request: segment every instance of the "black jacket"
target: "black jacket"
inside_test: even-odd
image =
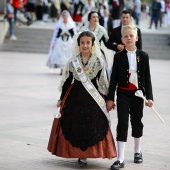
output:
[[[113,24],[112,20],[114,20],[110,17],[108,17],[107,26],[108,34],[109,36],[112,32],[113,28]],[[100,17],[99,20],[100,26],[101,24],[104,28],[104,17]]]
[[[113,64],[111,77],[110,81],[109,92],[107,98],[107,100],[111,100],[114,101],[116,87],[128,87],[129,83],[129,64],[126,49],[115,54]],[[137,50],[136,52],[137,64],[137,69],[138,83],[138,87],[143,90],[144,94],[145,94],[147,99],[149,99],[153,100],[152,88],[151,79],[149,62],[149,58],[148,54],[140,50]]]
[[[110,47],[108,48],[112,48],[112,45],[115,41],[116,45],[115,43],[114,47],[114,51],[118,52],[119,50],[117,49],[117,45],[116,44],[121,44],[123,44],[121,40],[121,27],[123,26],[119,26],[115,28],[112,30],[111,36],[110,34],[109,37],[108,43]],[[136,43],[137,50],[138,49],[142,50],[142,39],[141,32],[139,28],[137,28],[137,34],[139,38],[137,42]]]

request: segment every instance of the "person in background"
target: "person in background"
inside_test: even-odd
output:
[[[13,0],[12,7],[13,5],[14,11],[14,24],[16,24],[17,20],[17,13],[20,8],[21,8],[21,3],[24,1],[20,0]]]
[[[59,19],[56,25],[51,42],[51,43],[48,56],[47,66],[49,67],[51,72],[53,72],[55,68],[60,68],[61,70],[60,75],[62,75],[64,66],[66,65],[68,61],[71,57],[72,56],[70,51],[72,50],[73,37],[76,32],[76,27],[74,22],[69,12],[70,11],[64,10],[61,14]]]
[[[124,0],[109,0],[110,10],[111,16],[113,19],[113,26],[114,28],[120,25],[120,20],[121,12],[124,8]]]
[[[59,0],[53,0],[52,3],[51,7],[50,8],[50,15],[53,22],[56,22],[58,20],[60,12],[60,4]]]
[[[155,25],[155,29],[159,28],[158,27],[158,20],[160,15],[161,7],[161,3],[157,0],[153,0],[152,4],[151,5],[151,17],[149,29],[153,28],[152,27],[153,21]]]
[[[132,24],[133,19],[132,18],[132,12],[128,10],[125,10],[121,12],[121,25],[113,29],[111,35],[109,37],[108,43],[114,46],[113,47],[113,48],[115,52],[122,51],[124,48],[125,47],[123,43],[122,44],[121,35],[121,31],[124,26]],[[138,49],[142,50],[142,39],[141,32],[139,28],[137,28],[138,41],[137,41],[136,45]]]
[[[32,22],[33,20],[34,22],[35,12],[35,1],[37,0],[27,0],[27,11],[30,12]]]
[[[102,26],[107,30],[108,34],[109,35],[110,35],[113,29],[113,24],[112,20],[114,19],[111,18],[109,10],[105,9],[104,12],[104,16],[99,18],[99,22],[101,26]]]
[[[98,11],[99,19],[102,17],[104,17],[104,12],[105,8],[103,4],[104,3],[99,3],[99,7]]]
[[[12,6],[12,4],[13,0],[7,0],[6,9],[7,13],[6,16],[9,23],[9,30],[10,36],[10,40],[17,40],[17,38],[14,34],[14,10]]]
[[[164,0],[160,0],[161,6],[160,16],[159,17],[160,27],[162,27],[162,23],[164,25],[165,24],[164,19],[164,15],[166,11],[165,5],[165,1]]]
[[[133,12],[133,16],[136,22],[136,25],[139,26],[139,23],[141,11],[141,0],[134,0],[134,7]]]
[[[108,62],[107,61],[106,56],[103,49],[102,48],[102,43],[104,43],[104,45],[108,48],[112,50],[113,50],[113,46],[112,44],[108,47],[108,43],[109,37],[107,31],[104,27],[99,24],[99,19],[98,12],[96,11],[91,11],[88,15],[88,23],[86,20],[86,25],[81,27],[79,31],[80,32],[85,31],[89,31],[93,32],[96,36],[100,46],[102,54],[104,55],[102,55],[104,62],[105,60],[105,67],[107,71],[108,79],[110,76],[110,71],[108,66]]]
[[[49,10],[49,3],[50,5],[49,0],[42,0],[44,1],[43,4],[43,20],[44,22],[48,22],[49,16],[48,14]]]
[[[40,21],[40,23],[44,23],[42,22],[43,18],[44,6],[44,0],[36,0],[35,6],[36,12],[36,17],[37,21]]]

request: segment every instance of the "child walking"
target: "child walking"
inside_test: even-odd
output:
[[[135,96],[135,91],[141,89],[148,100],[148,103],[145,103],[147,106],[152,107],[153,103],[153,99],[151,79],[149,61],[149,57],[147,53],[136,48],[136,42],[138,39],[137,32],[137,28],[132,25],[127,25],[122,28],[122,41],[125,45],[125,49],[115,54],[114,58],[111,78],[110,82],[109,91],[107,98],[107,103],[106,101],[108,111],[115,108],[115,91],[117,91],[117,115],[118,119],[117,130],[117,146],[118,156],[117,161],[115,161],[111,167],[111,170],[118,170],[124,167],[125,163],[124,162],[124,155],[125,147],[127,140],[128,128],[129,116],[130,114],[130,118],[132,129],[132,134],[131,134],[134,139],[134,163],[142,163],[143,161],[141,147],[141,138],[143,134],[143,125],[142,121],[143,113],[143,106],[144,102],[142,98]]]
[[[48,150],[54,155],[65,158],[79,158],[78,163],[81,167],[87,165],[87,158],[112,158],[117,156],[116,150],[113,137],[111,131],[109,124],[110,124],[110,118],[106,108],[106,104],[104,98],[107,94],[108,90],[108,82],[106,73],[104,65],[104,62],[101,57],[101,52],[99,47],[96,42],[97,41],[93,33],[85,31],[74,37],[74,44],[72,49],[73,57],[67,64],[66,72],[64,72],[64,78],[62,82],[62,91],[60,99],[57,104],[57,107],[60,107],[61,114],[61,118],[54,120],[50,137],[48,146]]]

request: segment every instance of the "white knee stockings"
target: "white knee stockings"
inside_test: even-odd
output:
[[[118,141],[117,140],[117,145],[118,155],[118,159],[120,162],[121,164],[124,160],[124,155],[126,142]],[[140,146],[141,142],[141,138],[134,138],[134,153],[141,153],[141,147]]]
[[[140,146],[141,142],[141,138],[134,138],[134,153],[141,153],[141,147]]]

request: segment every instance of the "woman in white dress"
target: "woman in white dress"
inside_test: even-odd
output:
[[[50,47],[48,57],[47,66],[53,71],[52,69],[57,68],[61,68],[61,73],[60,73],[62,76],[63,68],[71,57],[71,53],[70,51],[72,50],[71,47],[73,43],[73,39],[72,38],[76,32],[76,27],[74,22],[71,17],[69,12],[66,10],[64,10],[61,14],[61,15],[54,31]]]

